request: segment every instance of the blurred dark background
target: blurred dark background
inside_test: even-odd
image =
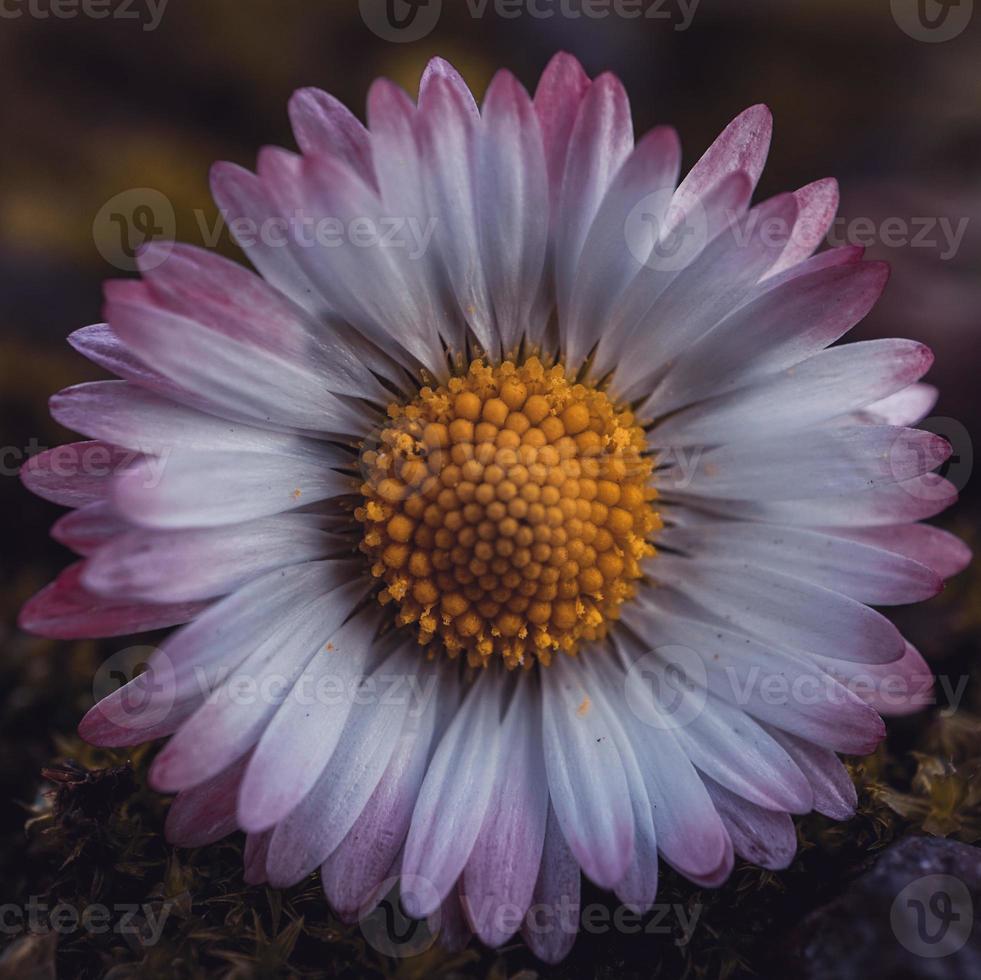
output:
[[[93,665],[128,642],[65,644],[28,638],[15,631],[16,608],[70,559],[46,534],[59,509],[26,494],[14,474],[27,454],[70,437],[47,418],[46,398],[59,387],[100,376],[64,343],[69,331],[100,319],[101,281],[119,274],[120,228],[106,221],[107,201],[136,188],[156,190],[171,204],[174,215],[155,215],[177,238],[202,244],[217,215],[207,189],[211,162],[223,158],[251,167],[262,144],[293,145],[286,114],[287,99],[297,86],[325,87],[360,114],[369,84],[376,75],[391,76],[414,95],[420,71],[435,53],[454,62],[480,96],[496,68],[509,67],[531,90],[548,59],[560,48],[576,54],[591,74],[612,69],[628,88],[639,133],[659,122],[678,127],[689,167],[734,114],[760,100],[773,108],[776,135],[759,194],[770,195],[832,174],[841,180],[843,218],[835,238],[869,245],[869,256],[889,260],[895,272],[884,299],[852,337],[907,336],[931,344],[938,360],[927,379],[942,389],[932,426],[955,442],[949,475],[963,491],[960,505],[940,521],[973,541],[981,514],[977,480],[970,480],[972,436],[981,426],[977,351],[981,312],[981,15],[965,0],[932,30],[917,19],[915,0],[632,0],[444,1],[423,6],[401,36],[383,21],[384,3],[353,0],[168,0],[1,0],[0,9],[0,390],[2,420],[0,578],[2,831],[14,853],[22,841],[26,808],[39,807],[40,768],[60,753],[90,701]],[[970,570],[944,594],[896,618],[934,664],[972,662],[981,616]],[[237,254],[224,234],[218,248]]]

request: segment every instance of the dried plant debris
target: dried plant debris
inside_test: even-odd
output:
[[[876,798],[913,825],[934,836],[947,837],[970,843],[981,840],[981,717],[962,711],[956,713],[940,712],[926,730],[923,749],[909,753],[916,764],[908,791],[902,791],[891,785],[878,783],[870,787]]]

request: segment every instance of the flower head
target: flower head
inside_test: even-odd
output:
[[[956,538],[918,523],[954,501],[954,487],[929,473],[949,455],[945,441],[915,427],[936,396],[920,379],[932,361],[923,345],[898,339],[832,346],[872,308],[887,274],[853,247],[816,252],[838,204],[833,180],[749,206],[770,143],[770,113],[757,105],[735,119],[681,182],[678,137],[662,126],[634,143],[627,95],[611,74],[590,80],[572,57],[556,56],[531,97],[506,71],[496,76],[479,111],[460,75],[439,59],[425,70],[417,103],[385,80],[370,89],[367,128],[327,93],[301,90],[289,107],[301,153],[264,150],[255,175],[228,163],[214,167],[213,192],[258,274],[197,248],[155,245],[141,253],[142,279],[108,284],[105,323],[75,332],[73,346],[124,380],[81,385],[54,396],[52,414],[90,440],[35,456],[23,473],[33,491],[72,508],[53,533],[82,557],[25,607],[22,624],[49,636],[113,636],[178,625],[139,676],[91,709],[80,732],[97,745],[128,745],[170,735],[150,774],[159,790],[178,792],[167,822],[171,840],[190,847],[246,830],[246,879],[287,886],[319,867],[326,896],[340,917],[355,918],[392,873],[413,916],[443,912],[495,946],[522,929],[536,955],[554,962],[571,948],[581,872],[637,910],[653,904],[661,858],[702,886],[724,881],[737,854],[771,869],[788,865],[796,847],[791,813],[849,817],[856,795],[836,753],[868,753],[885,732],[879,713],[908,711],[929,696],[930,671],[889,620],[869,607],[929,598],[969,557]]]

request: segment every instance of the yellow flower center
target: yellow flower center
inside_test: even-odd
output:
[[[398,604],[397,624],[417,624],[420,643],[454,658],[464,653],[472,666],[485,665],[497,655],[510,667],[549,663],[556,649],[575,654],[580,642],[600,639],[641,576],[640,560],[655,553],[647,537],[662,525],[653,505],[652,462],[645,454],[644,434],[629,410],[616,407],[602,390],[568,381],[561,367],[547,368],[534,356],[519,366],[510,360],[496,367],[474,360],[466,374],[437,389],[425,387],[411,404],[389,407],[390,422],[380,431],[377,446],[362,452],[364,505],[355,512],[364,527],[362,550],[372,558],[372,573],[384,582],[379,601]]]

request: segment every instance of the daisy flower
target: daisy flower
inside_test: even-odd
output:
[[[23,626],[51,637],[115,636],[180,625],[151,657],[147,671],[97,704],[81,722],[81,736],[99,746],[124,746],[170,736],[150,770],[154,787],[177,794],[166,822],[170,841],[196,847],[244,829],[246,880],[287,887],[319,868],[327,899],[340,918],[353,921],[395,877],[410,916],[442,915],[448,932],[498,946],[521,930],[537,957],[557,962],[574,943],[581,873],[637,911],[655,902],[660,860],[703,887],[723,883],[738,856],[775,870],[795,855],[794,813],[849,817],[856,793],[836,753],[868,754],[885,734],[880,714],[906,712],[929,699],[931,671],[876,606],[925,600],[968,561],[965,547],[947,533],[918,523],[954,501],[955,488],[932,472],[950,453],[942,438],[912,427],[928,413],[936,392],[920,382],[932,356],[919,342],[884,340],[834,346],[877,301],[888,272],[851,246],[814,253],[836,213],[837,185],[828,179],[750,206],[771,138],[771,113],[757,105],[737,116],[681,182],[678,136],[660,126],[635,143],[627,94],[612,74],[590,79],[570,55],[557,55],[530,96],[509,72],[496,75],[480,108],[458,73],[438,58],[423,73],[417,103],[385,79],[370,88],[366,127],[330,94],[302,89],[289,106],[300,153],[264,148],[255,174],[227,163],[213,168],[213,195],[258,274],[201,249],[156,243],[141,252],[142,279],[108,283],[104,322],[71,335],[74,348],[122,379],[76,386],[53,396],[53,417],[88,439],[35,456],[23,470],[30,490],[72,508],[52,532],[81,558],[24,607]]]

